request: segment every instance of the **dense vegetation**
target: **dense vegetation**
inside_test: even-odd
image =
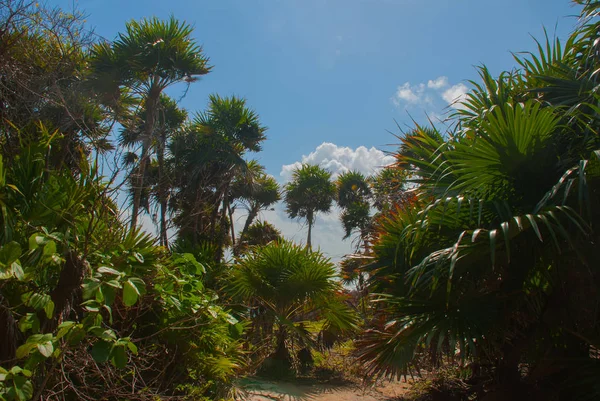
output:
[[[129,22],[113,42],[100,41],[86,29],[82,15],[20,0],[0,0],[0,400],[83,400],[226,399],[237,395],[236,379],[253,373],[290,378],[310,371],[319,352],[341,342],[353,342],[360,373],[369,378],[455,369],[460,386],[447,393],[456,399],[499,399],[592,400],[600,398],[600,284],[598,244],[600,159],[598,73],[600,69],[600,1],[580,1],[581,16],[576,29],[565,43],[547,38],[534,54],[516,54],[517,69],[494,78],[484,66],[466,99],[448,119],[446,131],[420,125],[402,135],[395,163],[368,178],[356,170],[334,177],[320,166],[302,165],[283,188],[250,155],[260,151],[268,131],[245,98],[210,95],[205,110],[187,111],[166,93],[192,90],[198,78],[211,72],[210,61],[185,21],[151,19]],[[356,251],[336,265],[310,246],[317,213],[329,213],[335,202],[341,211],[340,223]],[[276,227],[258,217],[282,199],[291,218],[304,219],[308,227],[306,247],[286,241]],[[248,212],[239,234],[232,219],[237,208]],[[156,239],[142,228],[155,225]]]

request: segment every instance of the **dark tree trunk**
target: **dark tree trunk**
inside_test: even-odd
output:
[[[66,256],[64,266],[60,274],[58,284],[50,294],[50,296],[55,305],[54,312],[54,317],[45,321],[42,328],[43,332],[51,332],[55,330],[62,320],[68,318],[73,311],[74,307],[82,301],[82,293],[81,289],[87,268],[87,263],[74,251],[70,251]]]
[[[0,362],[5,368],[10,367],[5,365],[6,361],[14,360],[20,334],[18,327],[10,308],[4,305],[4,300],[0,294],[0,340]]]
[[[312,227],[314,223],[314,217],[312,212],[309,212],[308,217],[307,215],[308,226],[307,245],[307,249],[312,250],[311,235],[312,237]]]

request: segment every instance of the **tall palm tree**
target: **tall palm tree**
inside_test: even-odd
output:
[[[291,182],[285,185],[285,199],[287,213],[292,218],[305,218],[308,225],[307,241],[306,245],[308,249],[312,249],[311,242],[312,228],[315,222],[317,212],[329,213],[335,196],[335,186],[331,181],[331,173],[315,165],[305,164],[294,170]]]
[[[172,137],[183,128],[183,125],[187,118],[187,113],[184,109],[180,109],[175,101],[169,97],[162,95],[160,102],[160,107],[158,111],[158,134],[156,140],[156,150],[158,169],[158,181],[155,193],[160,207],[160,226],[160,245],[168,247],[167,222],[167,209],[169,196],[169,192],[173,183],[173,172],[167,169],[166,157],[167,145]]]
[[[144,172],[148,165],[152,148],[152,140],[157,124],[157,113],[162,92],[171,85],[183,82],[191,83],[209,72],[211,68],[208,64],[208,59],[192,37],[193,27],[172,17],[164,22],[156,18],[144,19],[139,22],[131,21],[126,24],[126,32],[119,34],[117,39],[110,45],[101,45],[102,51],[96,53],[103,58],[96,66],[101,69],[120,70],[119,74],[114,77],[119,87],[127,87],[143,100],[143,128],[140,136],[141,153],[133,182],[133,193],[131,227],[136,228],[144,182]]]
[[[158,220],[160,245],[168,247],[167,228],[167,206],[169,189],[174,179],[168,170],[169,166],[165,158],[168,143],[175,134],[182,130],[187,117],[187,111],[179,108],[176,102],[171,98],[163,94],[160,99],[157,111],[156,127],[154,131],[151,146],[155,151],[156,160],[149,160],[149,164],[144,170],[144,185],[141,196],[140,204],[150,214],[150,206],[153,201],[158,205],[160,215]],[[120,144],[128,148],[134,148],[142,142],[145,123],[143,119],[144,113],[141,109],[124,123],[120,136]],[[125,165],[134,171],[139,164],[139,157],[133,150],[125,154]],[[131,181],[137,180],[133,173],[130,177]],[[132,181],[131,189],[133,194],[135,185]]]

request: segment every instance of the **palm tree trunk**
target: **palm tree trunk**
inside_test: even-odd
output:
[[[141,200],[141,196],[144,183],[144,176],[147,162],[149,161],[149,156],[152,138],[155,122],[155,113],[161,90],[157,85],[153,84],[146,99],[146,119],[144,122],[144,126],[142,152],[140,163],[138,170],[138,176],[135,182],[131,224],[131,228],[132,230],[136,228]],[[158,77],[154,78],[157,84]]]
[[[148,157],[149,150],[147,144],[143,144],[141,159],[136,173],[136,177],[134,177],[134,194],[132,210],[131,225],[131,229],[134,230],[137,228],[137,222],[141,201],[142,187],[143,187],[146,164]]]
[[[161,136],[157,154],[158,162],[158,186],[159,184],[158,194],[160,205],[160,245],[168,248],[168,243],[166,223],[167,204],[165,175],[164,168],[164,155],[166,140],[166,136],[164,132]]]
[[[313,221],[312,214],[312,212],[307,220],[308,220],[308,226],[307,245],[307,249],[312,250],[311,238]]]
[[[255,205],[250,210],[244,225],[240,238],[243,238],[247,232],[250,226],[258,214],[259,210],[259,207]]]
[[[240,241],[238,242],[238,246],[234,246],[234,255],[237,256],[239,255],[242,248],[243,241],[246,234],[250,226],[258,214],[259,210],[259,206],[255,205],[250,209],[244,225],[244,226],[240,235]]]
[[[235,228],[233,222],[233,215],[235,208],[232,208],[230,203],[228,206],[228,213],[230,222],[230,226],[232,243],[232,247],[235,249],[236,244],[235,235]]]

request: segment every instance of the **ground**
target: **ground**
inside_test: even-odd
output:
[[[345,381],[324,383],[312,380],[307,380],[291,382],[279,382],[256,379],[248,379],[243,386],[248,395],[247,401],[301,401],[305,400],[316,401],[400,401],[409,392],[410,382],[400,381],[383,381],[374,386],[364,387],[355,382]]]

